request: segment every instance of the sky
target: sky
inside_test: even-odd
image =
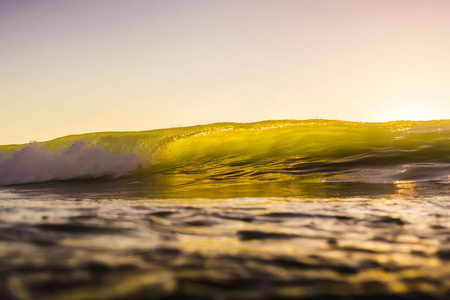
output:
[[[43,141],[66,135],[86,132],[144,130],[220,122],[248,122],[272,119],[301,119],[320,118],[359,121],[450,119],[450,1],[442,0],[205,0],[0,0],[0,144],[26,143],[32,140]]]

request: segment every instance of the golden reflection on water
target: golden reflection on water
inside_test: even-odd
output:
[[[416,188],[417,182],[413,181],[394,181],[394,184],[397,190],[397,197],[394,197],[400,199],[405,197],[414,195],[416,192]]]

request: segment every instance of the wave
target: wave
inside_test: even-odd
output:
[[[110,176],[114,178],[123,176],[138,168],[142,162],[136,155],[121,156],[112,154],[100,149],[92,148],[88,149],[84,147],[84,140],[77,140],[68,148],[56,153],[50,153],[36,143],[32,143],[17,150],[11,155],[8,156],[0,153],[0,186],[18,184],[56,180],[63,180],[79,178],[92,178],[106,176]]]
[[[346,182],[449,181],[450,159],[450,120],[418,121],[399,121],[383,123],[370,123],[324,120],[285,120],[251,123],[223,123],[137,132],[107,132],[68,136],[37,144],[0,146],[4,153],[0,160],[0,185],[78,178],[106,176],[118,177],[131,173],[140,178],[157,174],[172,177],[174,184],[232,185],[253,182],[283,181],[290,180],[309,182]]]

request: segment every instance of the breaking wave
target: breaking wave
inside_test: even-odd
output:
[[[110,176],[114,178],[123,176],[138,168],[143,162],[135,155],[129,155],[125,156],[115,155],[99,149],[93,148],[84,148],[85,144],[83,140],[77,140],[69,147],[59,152],[53,153],[47,151],[36,143],[31,143],[17,150],[12,155],[6,155],[0,152],[0,186],[18,184],[56,180],[63,180],[81,178],[92,178],[106,176]]]
[[[450,120],[420,121],[399,121],[383,123],[368,123],[322,120],[285,120],[250,123],[223,123],[137,132],[108,132],[69,136],[46,142],[23,145],[0,146],[4,153],[0,158],[0,185],[5,185],[91,177],[110,176],[114,178],[130,174],[138,176],[140,180],[156,174],[170,179],[165,186],[194,185],[198,187],[229,186],[269,182],[351,182],[392,183],[398,181],[436,181],[448,183],[450,174]]]

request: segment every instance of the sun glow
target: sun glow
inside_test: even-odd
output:
[[[445,119],[445,112],[439,109],[434,103],[433,98],[429,97],[417,96],[404,96],[393,99],[384,105],[382,114],[380,112],[381,120],[379,121],[387,121],[402,120],[419,121],[441,119]]]

